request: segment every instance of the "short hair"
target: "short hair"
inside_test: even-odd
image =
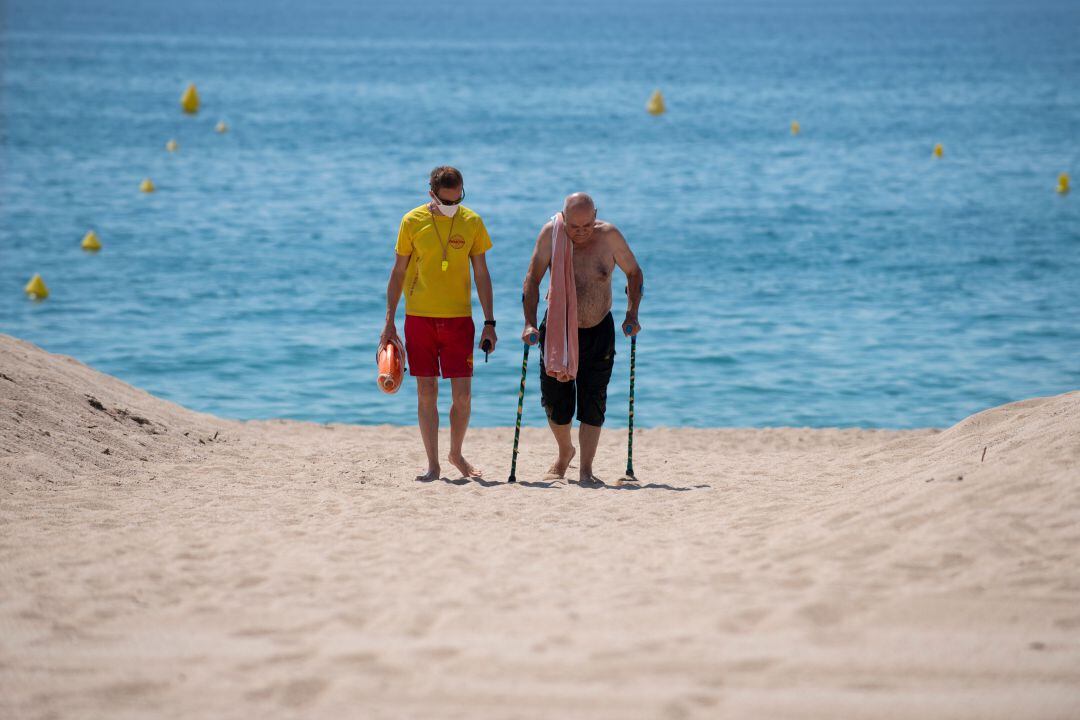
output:
[[[431,171],[429,183],[431,191],[436,193],[441,189],[455,189],[463,186],[463,178],[459,170],[450,166],[440,166],[435,168]]]
[[[583,192],[575,192],[564,199],[564,210],[567,210],[574,206],[583,205],[591,209],[595,212],[596,208],[595,203],[589,195]]]

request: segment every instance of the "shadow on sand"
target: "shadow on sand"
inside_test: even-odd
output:
[[[427,479],[420,477],[415,478],[415,482],[428,483],[432,483],[438,481],[453,485],[461,486],[475,484],[485,487],[493,487],[511,484],[504,481],[494,481],[483,478],[471,477],[460,477],[452,479],[444,476],[437,479]],[[514,484],[526,487],[544,489],[556,488],[560,484],[556,481],[548,482],[541,482],[519,481]]]
[[[711,485],[703,484],[686,487],[679,487],[661,483],[643,483],[639,481],[629,481],[616,484],[603,482],[585,483],[558,480],[546,481],[519,481],[513,485],[529,488],[549,489],[573,485],[582,489],[603,490],[663,490],[675,492],[686,492],[699,489],[710,489]],[[469,477],[426,479],[417,476],[415,482],[430,483],[438,481],[453,485],[462,486],[476,484],[485,487],[508,485],[507,481],[496,481],[483,478]]]

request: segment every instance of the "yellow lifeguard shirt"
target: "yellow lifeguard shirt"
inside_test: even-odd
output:
[[[406,314],[435,318],[471,317],[471,257],[482,254],[492,247],[491,240],[480,215],[461,205],[453,218],[432,212],[426,203],[403,215],[394,251],[399,255],[410,256],[404,288]],[[444,246],[447,269],[443,271]]]

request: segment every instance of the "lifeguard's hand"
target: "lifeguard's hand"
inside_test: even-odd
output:
[[[381,351],[388,343],[395,342],[403,345],[397,332],[395,324],[392,322],[388,322],[385,326],[380,336],[378,351]]]
[[[524,329],[521,338],[524,343],[531,346],[538,344],[539,340],[539,331],[531,325],[527,324]]]
[[[489,353],[494,352],[497,341],[497,336],[494,328],[490,326],[484,326],[481,335],[479,346],[481,350]],[[486,349],[484,346],[486,341],[490,343]]]
[[[641,331],[641,327],[637,320],[637,317],[630,314],[627,314],[621,325],[624,335],[628,337],[632,337],[637,335]]]

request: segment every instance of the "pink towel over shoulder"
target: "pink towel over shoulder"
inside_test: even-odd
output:
[[[574,277],[572,244],[567,235],[561,212],[553,216],[551,274],[547,305],[547,321],[544,354],[544,363],[547,374],[563,382],[573,380],[577,375],[579,356],[576,285]]]

